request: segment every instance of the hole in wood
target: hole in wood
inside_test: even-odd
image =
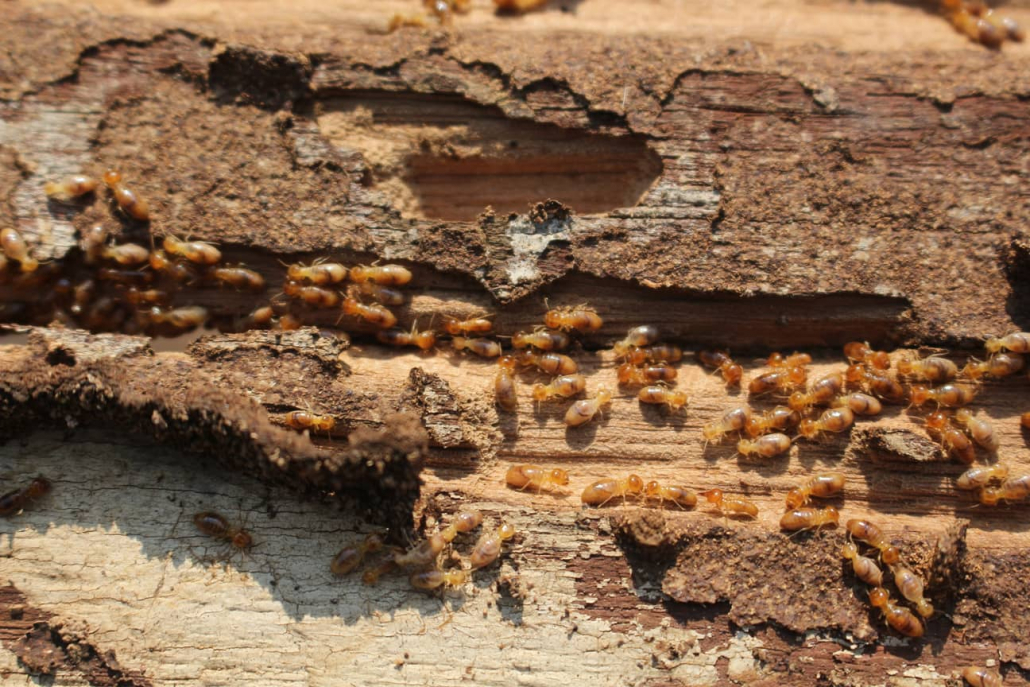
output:
[[[497,213],[526,212],[531,205],[549,198],[559,200],[579,214],[596,214],[637,205],[663,171],[661,159],[641,137],[598,134],[506,117],[498,108],[478,105],[459,97],[361,91],[318,102],[315,114],[322,134],[338,148],[361,152],[370,167],[373,187],[386,195],[405,217],[471,222],[490,205]]]

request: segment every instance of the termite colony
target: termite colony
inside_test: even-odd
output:
[[[209,319],[205,307],[176,304],[176,294],[183,288],[233,288],[257,292],[265,291],[265,281],[260,274],[241,265],[224,265],[219,249],[206,242],[182,240],[167,233],[157,248],[152,234],[149,247],[136,243],[116,240],[109,228],[98,223],[82,231],[77,253],[70,254],[67,266],[52,262],[39,263],[15,228],[0,230],[3,255],[0,265],[0,282],[17,296],[21,294],[43,293],[45,297],[32,299],[38,312],[31,312],[16,300],[8,314],[24,321],[44,319],[98,331],[174,336],[203,326]],[[132,230],[150,225],[150,205],[124,181],[120,172],[110,169],[101,177],[112,205]],[[86,175],[77,175],[45,185],[44,191],[55,203],[74,204],[96,193],[102,182]]]
[[[452,26],[455,16],[468,14],[471,10],[471,0],[422,0],[422,11],[411,13],[395,13],[388,19],[386,30],[388,34],[405,27],[424,28],[430,28],[434,21],[437,26]],[[549,0],[493,0],[498,13],[512,13],[519,14],[542,8],[547,4]]]
[[[831,372],[809,382],[807,366],[811,363],[811,356],[803,353],[788,355],[773,352],[766,361],[767,370],[752,377],[747,384],[749,396],[754,402],[762,402],[771,397],[776,400],[772,407],[762,410],[743,405],[725,411],[721,417],[703,427],[702,434],[705,444],[719,444],[735,436],[737,452],[747,458],[767,459],[786,454],[797,439],[819,441],[830,435],[849,431],[857,416],[871,416],[881,413],[881,401],[860,383],[864,378],[856,377],[852,388],[847,388],[849,379],[844,371]],[[727,384],[738,386],[742,384],[742,371],[725,352],[702,351],[697,356],[702,363],[721,372]],[[866,354],[858,348],[861,344],[848,344],[849,355]],[[864,373],[865,363],[856,363]]]
[[[987,380],[1006,378],[1024,368],[1023,354],[1030,352],[1030,333],[1016,333],[986,341],[986,360],[972,359],[961,369],[947,357],[902,350],[887,354],[855,341],[844,347],[847,365],[809,380],[809,354],[770,354],[764,371],[745,379],[743,367],[725,350],[698,351],[695,358],[730,387],[745,387],[753,404],[731,408],[702,428],[705,444],[721,444],[732,438],[741,457],[764,460],[786,455],[796,441],[824,441],[849,431],[857,417],[880,415],[884,403],[906,404],[947,453],[970,468],[957,479],[957,488],[975,492],[979,504],[990,506],[1030,497],[1030,474],[1013,475],[1001,461],[976,464],[979,454],[995,455],[999,442],[990,421],[969,409]],[[604,322],[595,310],[584,306],[548,309],[539,327],[512,335],[509,350],[493,334],[492,320],[482,315],[444,316],[440,330],[399,327],[393,308],[403,304],[412,273],[401,265],[346,265],[325,259],[287,265],[281,294],[230,327],[295,329],[311,317],[336,314],[373,330],[380,344],[431,351],[447,337],[453,353],[497,360],[494,388],[497,405],[506,412],[518,411],[518,377],[528,372],[545,376],[532,385],[530,395],[536,403],[567,401],[563,419],[570,429],[591,423],[612,402],[613,391],[599,387],[592,397],[575,399],[586,390],[586,379],[569,351],[577,335],[598,333]],[[173,335],[208,323],[204,308],[175,303],[183,288],[225,287],[261,293],[267,291],[263,276],[243,265],[225,265],[218,246],[164,234],[148,248],[137,243],[112,241],[110,232],[99,224],[84,231],[79,246],[83,271],[74,278],[34,258],[24,238],[14,228],[0,231],[2,279],[17,290],[50,287],[56,319],[94,330]],[[390,550],[376,535],[340,552],[329,567],[337,575],[353,571],[371,554],[385,552],[385,558],[364,573],[371,584],[387,571],[411,568],[411,585],[424,590],[464,584],[472,571],[491,564],[515,530],[508,524],[492,529],[471,549],[466,566],[440,568],[441,557],[456,538],[478,527],[482,517],[468,511],[408,551]],[[893,629],[909,636],[920,636],[932,608],[922,595],[923,584],[867,521],[850,520],[843,552],[858,578],[872,586],[869,597]],[[633,388],[640,404],[662,404],[671,416],[687,407],[687,392],[676,386],[684,353],[678,345],[660,342],[656,327],[645,325],[632,328],[611,349],[616,362],[612,388]],[[591,482],[581,491],[581,503],[596,507],[629,502],[690,510],[702,499],[723,514],[755,518],[759,507],[749,499],[712,488],[699,492],[630,474]],[[834,506],[814,507],[810,499],[831,497],[844,487],[841,473],[816,474],[789,493],[780,527],[791,532],[836,526],[841,516]],[[566,471],[521,464],[510,469],[505,482],[513,489],[562,493],[570,481]],[[102,178],[114,205],[131,223],[149,223],[149,205],[113,171]],[[201,513],[194,521],[202,531],[244,550],[251,546],[250,535],[213,513]],[[101,182],[82,175],[47,185],[46,193],[59,202],[72,202],[101,188]],[[330,433],[335,427],[334,417],[297,409],[280,419],[293,429]],[[45,480],[0,498],[0,515],[17,512],[45,493]],[[889,574],[886,582],[877,560],[862,554],[854,540],[871,545]],[[915,608],[915,613],[892,600],[889,584]],[[1030,412],[1021,421],[1030,428]]]
[[[878,526],[864,519],[850,519],[846,524],[848,538],[842,549],[843,558],[850,561],[853,572],[857,578],[871,587],[868,593],[869,602],[874,607],[879,608],[889,626],[902,635],[916,638],[924,635],[924,621],[934,615],[933,605],[924,597],[925,581],[904,563],[901,552]],[[865,545],[890,572],[891,580],[902,598],[908,602],[912,608],[896,603],[885,584],[883,571],[876,561],[860,553],[855,540]]]
[[[366,585],[375,585],[383,575],[395,571],[407,573],[410,585],[419,590],[430,591],[461,587],[472,580],[474,572],[488,567],[501,556],[505,544],[516,535],[515,527],[507,523],[487,527],[471,547],[465,559],[452,549],[455,541],[479,528],[484,520],[482,513],[476,510],[463,510],[454,515],[447,527],[428,535],[421,541],[407,549],[387,547],[382,537],[374,533],[369,535],[360,543],[343,548],[330,562],[330,571],[337,576],[347,575],[358,569],[369,554],[383,553],[379,561],[363,570],[362,579]],[[449,563],[445,568],[441,562]]]

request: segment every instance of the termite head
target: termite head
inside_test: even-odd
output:
[[[564,486],[568,485],[569,481],[569,477],[567,471],[559,468],[555,468],[550,471],[550,479],[554,484]]]
[[[244,531],[240,531],[233,536],[232,541],[232,546],[238,549],[245,550],[251,548],[254,543],[250,534]]]

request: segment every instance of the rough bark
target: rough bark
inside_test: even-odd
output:
[[[685,416],[657,411],[620,392],[600,422],[566,431],[560,406],[531,407],[523,377],[519,414],[497,413],[492,401],[493,364],[449,353],[411,354],[385,348],[348,320],[351,339],[329,337],[336,311],[304,313],[312,329],[209,336],[171,353],[142,338],[35,329],[24,344],[0,350],[0,474],[13,486],[44,473],[56,484],[52,494],[4,523],[0,564],[0,667],[11,680],[53,673],[66,684],[484,683],[717,684],[945,684],[960,666],[1000,661],[1007,684],[1024,684],[1030,670],[1026,505],[979,509],[950,480],[959,473],[899,406],[842,438],[794,445],[788,458],[754,464],[700,440],[700,427],[742,400],[693,362],[679,368],[692,402]],[[501,335],[533,327],[549,304],[592,303],[606,322],[575,351],[592,388],[615,385],[613,356],[604,349],[629,326],[652,322],[685,347],[813,348],[816,373],[841,365],[831,348],[853,338],[971,350],[985,335],[1026,326],[1030,55],[1024,45],[995,54],[967,44],[930,11],[895,3],[709,8],[593,0],[516,19],[495,18],[482,2],[450,31],[379,32],[389,14],[408,3],[150,3],[103,0],[93,12],[74,5],[9,3],[0,38],[0,222],[18,227],[42,258],[70,275],[85,273],[75,231],[114,218],[103,194],[79,206],[45,202],[43,180],[115,165],[153,205],[152,231],[210,239],[270,281],[267,294],[190,287],[176,299],[209,307],[226,324],[279,291],[285,263],[327,255],[349,263],[385,259],[411,266],[415,287],[401,325],[490,310]],[[776,530],[784,492],[811,471],[830,466],[847,474],[843,518],[868,515],[883,525],[922,574],[939,611],[922,642],[889,634],[839,557],[840,533],[784,535]],[[441,600],[412,591],[404,577],[388,576],[375,588],[329,575],[330,555],[385,523],[398,541],[470,504],[521,533],[501,563]],[[593,479],[632,471],[661,481],[747,493],[763,509],[754,524],[695,511],[622,506],[582,512],[577,493]],[[1006,462],[1026,472],[1030,459],[1019,425],[1025,379],[985,386],[976,408],[994,419]],[[550,496],[504,489],[503,472],[520,461],[567,467],[571,492]],[[191,516],[214,509],[251,530],[258,546],[242,556],[194,531]],[[45,293],[26,295],[0,282],[3,319],[44,325],[50,315]],[[310,408],[338,419],[331,435],[299,435],[280,426],[282,412]],[[121,236],[145,242],[147,228],[119,221]],[[1025,3],[1007,9],[1028,24]],[[465,555],[475,535],[456,542]]]

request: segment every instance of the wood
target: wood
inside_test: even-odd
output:
[[[0,477],[17,486],[42,473],[55,482],[53,494],[1,525],[0,662],[11,681],[54,672],[64,684],[482,683],[721,684],[943,684],[963,666],[1000,663],[1007,685],[1030,677],[1026,504],[985,510],[952,486],[962,467],[943,458],[901,406],[823,443],[796,442],[788,457],[755,464],[701,441],[700,427],[743,400],[691,361],[678,370],[692,403],[680,416],[641,405],[623,388],[601,420],[574,431],[560,423],[567,403],[533,407],[523,375],[517,416],[493,408],[493,364],[446,350],[419,355],[384,348],[352,321],[341,322],[352,338],[331,338],[338,311],[302,313],[315,330],[211,335],[188,344],[40,329],[0,352]],[[960,361],[987,335],[1026,327],[1026,181],[1027,45],[992,53],[967,43],[933,12],[902,3],[696,6],[592,0],[516,18],[495,17],[483,1],[449,31],[379,32],[392,11],[410,11],[414,2],[247,2],[97,0],[95,13],[74,5],[13,2],[0,39],[0,213],[67,275],[90,271],[73,248],[78,230],[103,221],[129,240],[148,241],[146,228],[113,220],[103,194],[79,207],[45,202],[43,180],[116,165],[153,206],[152,231],[211,240],[270,282],[264,295],[191,286],[175,298],[210,308],[224,329],[282,288],[282,264],[327,255],[345,262],[401,261],[416,274],[401,325],[492,311],[501,336],[539,324],[545,305],[594,304],[606,322],[575,351],[591,389],[617,387],[610,345],[632,325],[651,322],[688,349],[728,344],[752,375],[769,348],[813,350],[813,376],[842,366],[838,346],[849,340],[949,347]],[[939,610],[921,643],[890,636],[839,558],[840,532],[783,536],[777,527],[784,492],[812,471],[831,467],[847,474],[842,517],[873,517],[903,549]],[[402,576],[388,576],[376,587],[328,573],[330,556],[388,523],[399,542],[471,505],[520,532],[501,562],[441,599],[414,592]],[[582,511],[577,494],[593,479],[627,474],[750,495],[762,510],[757,522],[726,521],[705,507],[683,512],[619,504]],[[1018,424],[1027,382],[1022,377],[986,385],[975,408],[993,419],[1013,471],[1030,470],[1030,453]],[[503,472],[521,461],[564,467],[573,475],[568,494],[542,495],[505,489]],[[200,510],[217,510],[253,533],[257,547],[243,556],[198,533],[189,520]],[[45,292],[0,283],[4,320],[45,325],[53,314]],[[333,434],[307,437],[282,428],[281,415],[296,408],[333,415]],[[1005,11],[1030,25],[1030,6],[1018,1]],[[474,535],[456,541],[466,556]]]

